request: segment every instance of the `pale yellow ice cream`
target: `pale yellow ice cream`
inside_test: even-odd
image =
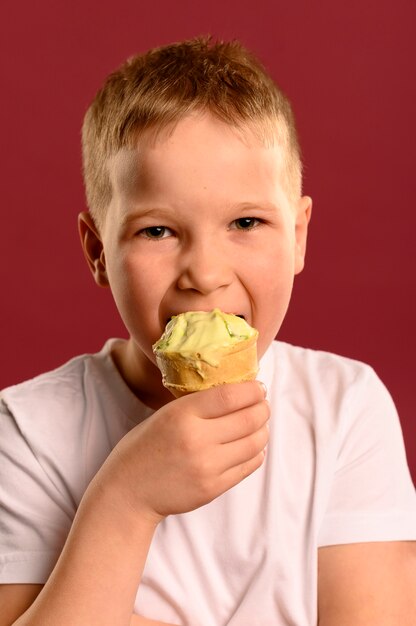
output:
[[[252,327],[242,318],[215,309],[210,312],[195,311],[183,313],[173,317],[168,323],[162,337],[153,346],[157,363],[162,373],[163,384],[177,396],[227,382],[237,382],[254,379],[258,371],[256,347],[258,331]]]

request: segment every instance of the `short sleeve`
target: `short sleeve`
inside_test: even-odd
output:
[[[337,460],[325,516],[318,537],[318,546],[363,542],[380,541],[416,540],[416,493],[409,471],[400,423],[392,398],[371,367],[365,366],[348,391],[348,400],[345,404],[339,430]]]
[[[74,513],[71,508],[48,477],[31,447],[30,442],[22,434],[12,414],[0,399],[0,583],[45,583],[58,558],[70,528]]]

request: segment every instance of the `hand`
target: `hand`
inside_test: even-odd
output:
[[[182,397],[167,404],[127,434],[115,448],[102,468],[103,473],[109,472],[112,482],[116,481],[122,500],[135,511],[150,516],[156,523],[168,515],[182,513],[195,509],[209,502],[238,483],[261,466],[268,437],[269,408],[262,385],[256,381],[224,385]]]
[[[170,623],[163,622],[156,620],[154,620],[147,618],[134,614],[133,614],[130,622],[130,626],[175,626],[174,624]]]

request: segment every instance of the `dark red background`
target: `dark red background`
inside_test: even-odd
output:
[[[84,111],[106,74],[128,56],[153,46],[205,33],[227,38],[238,38],[257,53],[293,101],[304,151],[305,191],[315,199],[306,271],[297,281],[291,309],[280,336],[292,342],[333,351],[370,362],[389,387],[400,412],[412,474],[416,481],[415,368],[416,270],[414,184],[415,151],[416,51],[414,0],[287,1],[213,0],[206,2],[170,0],[104,2],[100,0],[44,0],[40,2],[3,0],[0,17],[1,73],[1,338],[0,388],[57,365],[77,353],[97,350],[108,336],[124,334],[108,293],[95,287],[82,258],[76,228],[76,215],[85,206],[80,171],[79,133]]]

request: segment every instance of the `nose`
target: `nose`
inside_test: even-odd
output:
[[[193,243],[182,255],[179,277],[177,283],[179,289],[184,290],[191,290],[206,295],[230,284],[232,280],[233,272],[230,260],[224,251],[214,241],[208,240]]]

